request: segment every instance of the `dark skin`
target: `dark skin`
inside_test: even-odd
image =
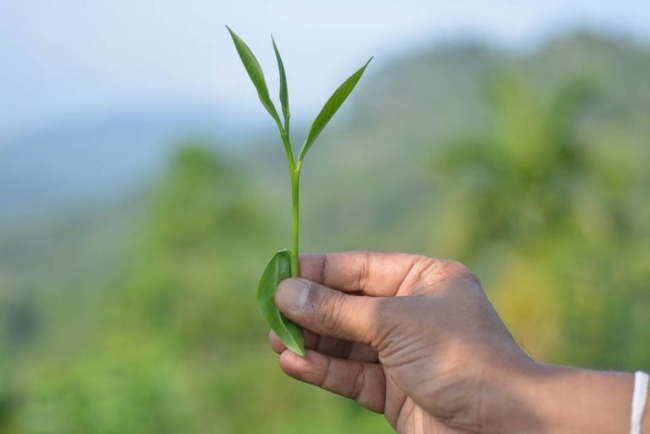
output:
[[[370,252],[351,252],[325,255],[303,255],[300,260],[301,278],[284,280],[278,287],[275,301],[282,312],[305,329],[306,355],[300,357],[288,350],[272,332],[270,344],[280,356],[280,368],[292,377],[355,400],[372,411],[382,413],[398,433],[594,432],[598,433],[621,432],[629,417],[630,374],[609,374],[544,365],[535,362],[520,349],[490,304],[475,276],[460,263],[417,255]],[[561,399],[582,402],[577,411],[562,403]],[[612,400],[608,403],[594,398],[601,389]],[[594,416],[585,423],[584,413],[592,411]]]

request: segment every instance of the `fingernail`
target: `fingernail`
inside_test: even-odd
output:
[[[293,278],[283,281],[278,288],[278,297],[281,304],[286,309],[294,312],[301,310],[306,303],[309,291],[309,285],[305,280]]]

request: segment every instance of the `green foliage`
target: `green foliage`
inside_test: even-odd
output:
[[[343,400],[288,380],[277,367],[277,362],[266,341],[267,331],[252,302],[257,271],[264,258],[256,252],[263,251],[273,227],[259,206],[261,202],[230,163],[220,158],[201,144],[189,143],[177,154],[149,204],[132,254],[130,271],[105,307],[102,330],[94,346],[81,357],[60,360],[51,358],[23,368],[19,389],[0,383],[0,420],[3,432],[14,433],[215,433],[263,432],[270,433],[303,432],[310,423],[323,433],[340,431],[352,426],[358,432],[382,432],[386,425],[380,416],[360,413]]]
[[[641,344],[648,334],[637,330],[634,319],[627,314],[636,303],[634,289],[642,283],[629,273],[621,248],[643,230],[633,226],[633,210],[626,208],[621,197],[627,190],[613,184],[608,162],[599,155],[597,145],[581,134],[580,125],[594,99],[594,87],[583,81],[570,82],[544,104],[534,89],[521,75],[505,75],[492,85],[490,93],[494,107],[494,133],[490,136],[456,141],[435,155],[433,170],[438,180],[450,186],[439,199],[438,230],[434,235],[438,246],[481,272],[490,288],[497,307],[521,342],[537,357],[577,365],[634,369],[620,358]],[[646,351],[643,364],[650,364],[650,351]],[[630,170],[634,162],[627,161]]]
[[[570,83],[557,94],[557,98],[546,107],[534,99],[534,90],[519,77],[504,77],[493,86],[492,93],[495,109],[495,126],[493,135],[456,142],[436,156],[434,171],[439,179],[455,179],[453,190],[447,195],[464,205],[460,208],[448,209],[452,213],[462,213],[468,218],[462,219],[464,231],[446,233],[457,239],[444,242],[458,246],[451,254],[465,259],[478,254],[493,242],[510,242],[522,248],[546,240],[560,229],[574,230],[578,217],[580,202],[601,194],[594,186],[600,173],[589,168],[590,150],[576,134],[576,128],[586,96],[583,83]],[[602,219],[613,222],[612,206],[603,210]],[[459,216],[450,216],[451,221]]]

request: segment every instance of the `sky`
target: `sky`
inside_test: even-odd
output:
[[[253,88],[244,72],[225,27],[229,25],[247,42],[264,68],[271,91],[275,93],[277,76],[271,41],[272,33],[282,54],[287,72],[293,113],[305,113],[305,117],[312,117],[336,86],[371,56],[376,57],[372,65],[376,68],[411,48],[459,38],[470,38],[510,47],[533,47],[553,34],[578,27],[630,35],[644,43],[650,42],[650,0],[549,0],[543,1],[485,0],[331,0],[321,2],[274,0],[0,0],[0,137],[43,124],[119,111],[154,109],[172,105],[193,104],[257,116],[264,115]]]

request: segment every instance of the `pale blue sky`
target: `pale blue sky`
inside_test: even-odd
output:
[[[248,110],[261,116],[255,94],[240,64],[224,26],[228,24],[247,41],[260,60],[274,90],[276,77],[270,34],[274,35],[283,55],[289,78],[293,109],[310,118],[339,82],[372,55],[376,57],[375,67],[407,47],[441,40],[470,36],[509,46],[531,45],[562,29],[582,26],[629,34],[643,41],[650,41],[650,0],[513,1],[449,0],[330,0],[326,2],[275,0],[0,0],[0,136],[44,122],[69,119],[80,115],[192,102]]]

